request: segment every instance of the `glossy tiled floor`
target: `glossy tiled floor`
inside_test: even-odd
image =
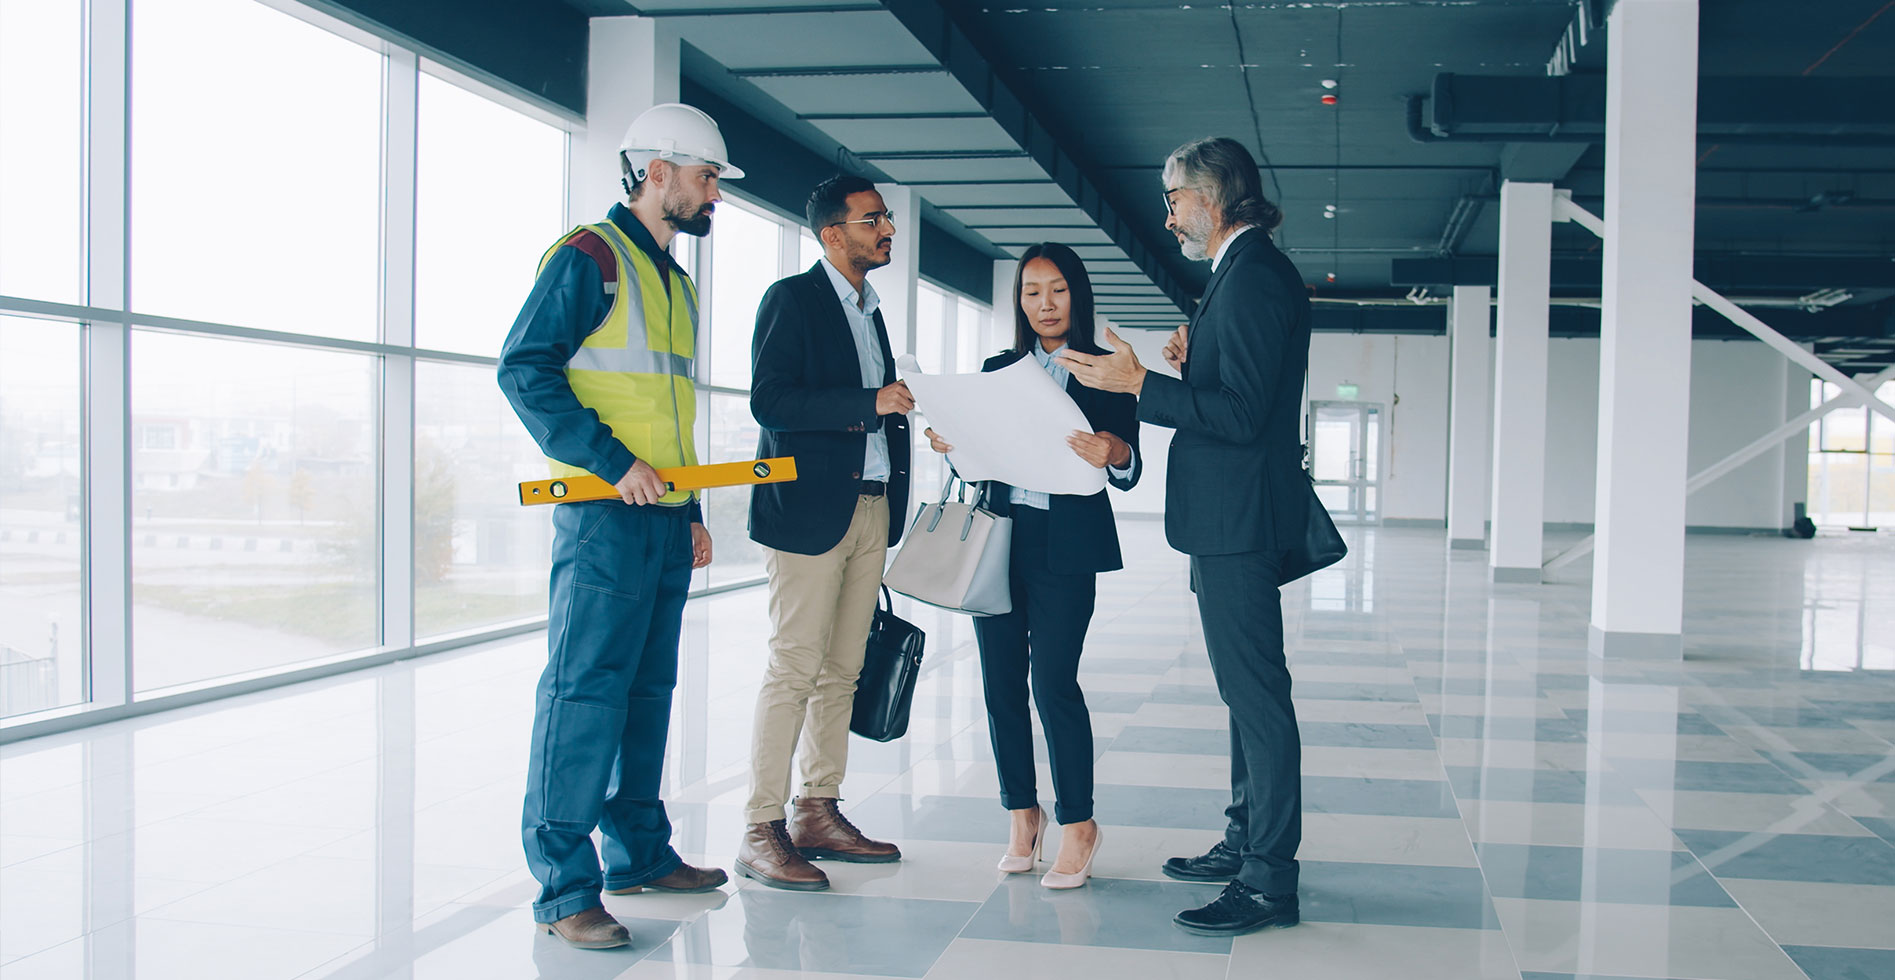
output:
[[[1227,792],[1224,722],[1178,559],[1152,523],[1126,524],[1131,569],[1105,577],[1083,676],[1098,733],[1098,808],[1107,839],[1090,888],[1057,894],[990,870],[1005,837],[966,620],[911,609],[930,634],[930,655],[910,736],[890,746],[857,741],[844,805],[868,832],[901,842],[908,859],[896,866],[830,866],[832,893],[784,893],[745,883],[717,895],[607,898],[637,938],[629,951],[575,952],[531,931],[517,829],[531,690],[542,657],[541,636],[8,749],[0,754],[0,978],[630,978],[812,975],[956,978],[1562,978],[1590,977],[1863,980],[1895,976],[1895,550],[1886,539],[1691,538],[1687,658],[1682,664],[1588,663],[1586,585],[1489,586],[1479,553],[1447,553],[1439,531],[1357,532],[1350,561],[1287,594],[1305,757],[1304,926],[1230,940],[1179,933],[1168,918],[1218,891],[1161,878],[1159,862],[1215,841]],[[728,866],[738,840],[750,712],[762,656],[763,596],[756,589],[692,604],[667,779],[679,846],[689,860]]]

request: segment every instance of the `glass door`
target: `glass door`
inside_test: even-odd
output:
[[[1317,494],[1337,523],[1375,524],[1380,522],[1380,457],[1382,446],[1383,405],[1376,403],[1332,401],[1311,401],[1311,471]]]

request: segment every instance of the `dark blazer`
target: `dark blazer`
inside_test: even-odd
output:
[[[1138,418],[1176,429],[1169,451],[1165,520],[1168,541],[1177,550],[1194,556],[1284,550],[1303,533],[1309,498],[1298,430],[1310,335],[1310,303],[1300,274],[1262,229],[1252,229],[1235,239],[1207,284],[1189,328],[1183,381],[1154,373],[1146,377],[1138,403]]]
[[[887,484],[890,547],[904,532],[909,489],[910,436],[906,415],[876,415],[876,389],[864,387],[854,337],[829,276],[820,261],[804,273],[779,280],[766,291],[759,306],[753,341],[751,411],[762,428],[758,457],[795,456],[798,480],[753,487],[749,521],[750,538],[769,548],[803,554],[821,554],[838,544],[848,529],[859,494],[868,431],[881,430],[887,437],[891,472]],[[884,363],[884,385],[895,382],[896,370],[880,309],[872,316]]]
[[[1090,495],[1053,494],[1049,499],[1048,520],[1051,543],[1047,557],[1048,569],[1059,573],[1078,574],[1119,570],[1123,562],[1116,526],[1106,489]],[[1110,485],[1127,491],[1136,485],[1142,474],[1142,456],[1139,450],[1139,428],[1135,395],[1096,391],[1069,377],[1065,388],[1085,416],[1094,432],[1110,432],[1127,442],[1132,451],[1131,474],[1122,480],[1107,475]],[[988,501],[998,514],[1010,514],[1010,486],[998,481],[985,481]],[[982,372],[996,371],[1030,355],[1025,351],[1009,350],[986,360]]]

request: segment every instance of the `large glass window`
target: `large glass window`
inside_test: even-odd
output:
[[[563,230],[566,132],[425,73],[419,82],[415,293],[417,347],[494,356],[504,336],[533,282],[542,253]],[[603,216],[587,215],[577,220],[596,221]]]
[[[377,332],[379,264],[382,55],[252,0],[135,0],[133,7],[131,301],[142,313],[370,341]]]
[[[0,294],[71,303],[82,303],[83,236],[84,59],[83,4],[77,0],[0,0]]]
[[[923,281],[919,286],[917,297],[915,357],[924,372],[943,373],[952,370],[952,361],[947,343],[956,315],[953,297]]]
[[[810,268],[824,257],[823,249],[818,239],[804,227],[799,235],[799,254],[797,271],[803,271]]]
[[[710,241],[710,315],[715,326],[710,332],[708,382],[715,386],[747,389],[751,382],[751,343],[757,309],[764,292],[780,277],[780,222],[726,198],[716,209]]]
[[[1883,527],[1895,525],[1895,423],[1863,406],[1834,409],[1811,425],[1809,444],[1809,477],[1808,514],[1815,523],[1855,527]],[[1839,396],[1841,389],[1834,384],[1811,379],[1811,408]],[[1880,386],[1877,396],[1885,401],[1895,400],[1895,381]]]
[[[0,717],[80,703],[87,696],[84,653],[81,508],[83,484],[80,393],[81,359],[80,328],[69,323],[0,316]]]
[[[132,426],[139,434],[132,455],[133,603],[135,686],[141,692],[305,661],[375,646],[379,639],[378,422],[374,357],[139,330],[132,338]]]
[[[529,94],[501,95],[364,30],[282,0],[131,0],[119,7],[78,0],[0,0],[0,714],[9,735],[47,710],[86,702],[119,705],[117,685],[94,685],[129,673],[134,702],[321,661],[341,663],[385,645],[479,631],[544,614],[551,513],[515,503],[511,484],[545,475],[544,460],[495,387],[491,360],[533,280],[540,255],[564,228],[567,130]],[[55,319],[7,298],[113,305],[123,294],[138,319],[130,332]],[[115,629],[87,636],[87,578],[131,581],[125,608],[92,609],[102,623],[130,622],[129,649]],[[385,300],[414,290],[415,346],[457,354],[419,359],[402,334],[380,335]],[[390,209],[384,159],[402,159],[415,157],[414,216]],[[744,398],[716,409],[721,439],[755,445]],[[743,522],[726,513],[735,494],[713,504],[733,568],[745,567]],[[130,227],[124,258],[86,255],[88,227]],[[386,541],[413,534],[412,574],[383,575]],[[405,484],[412,475],[416,512],[383,508],[384,476]],[[383,462],[388,426],[413,427],[414,457]],[[129,485],[129,507],[97,509],[86,482]],[[231,327],[302,335],[292,347],[233,337]],[[416,397],[388,401],[383,379],[413,371]],[[118,392],[115,370],[87,378],[88,359],[107,368],[124,354],[130,389]],[[125,84],[87,72],[91,59],[131,66]],[[129,533],[129,566],[111,548],[88,556],[87,539],[114,541]],[[420,67],[415,87],[387,84],[390,63]],[[711,262],[691,238],[676,250],[687,267]],[[88,125],[129,137],[88,147]],[[128,418],[86,412],[128,398]],[[751,309],[740,328],[745,386]],[[781,228],[745,239],[777,249]],[[116,322],[116,305],[78,315]],[[93,171],[128,181],[90,184]]]
[[[748,513],[751,491],[747,486],[706,490],[703,505],[707,526],[713,537],[714,561],[707,569],[709,585],[720,585],[760,578],[765,574],[761,549],[748,535]],[[710,463],[755,458],[761,429],[750,412],[749,396],[701,391],[699,395],[699,445],[703,448],[702,459]]]
[[[977,372],[986,358],[997,351],[984,349],[985,327],[989,319],[989,313],[985,307],[965,298],[958,298],[958,324],[956,336],[956,356],[953,370],[963,374]]]
[[[416,635],[426,637],[545,615],[546,579],[551,537],[550,507],[520,507],[512,489],[520,482],[547,478],[547,463],[496,386],[491,367],[423,362],[416,367],[415,520]]]

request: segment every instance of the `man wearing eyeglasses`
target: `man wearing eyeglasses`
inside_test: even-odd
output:
[[[809,858],[878,863],[900,860],[898,847],[863,836],[838,810],[855,689],[878,596],[887,551],[902,535],[909,485],[909,435],[905,415],[913,406],[912,394],[895,377],[894,360],[869,271],[890,263],[896,219],[870,181],[839,175],[816,186],[808,199],[805,217],[823,246],[823,257],[806,272],[773,283],[760,302],[753,340],[752,412],[762,428],[759,457],[794,456],[800,476],[796,481],[754,487],[750,515],[750,536],[764,547],[769,582],[770,658],[758,699],[753,729],[751,793],[736,871],[773,888],[827,890],[828,878]],[[791,795],[791,763],[801,738],[796,795]]]
[[[1165,515],[1167,540],[1188,556],[1213,678],[1230,714],[1232,794],[1224,837],[1202,855],[1171,858],[1160,869],[1175,880],[1228,883],[1216,900],[1174,916],[1175,925],[1191,933],[1228,936],[1299,923],[1297,852],[1301,841],[1300,741],[1285,650],[1279,587],[1285,559],[1308,528],[1310,493],[1297,434],[1310,338],[1310,303],[1300,273],[1271,239],[1283,212],[1263,194],[1259,167],[1242,143],[1222,137],[1191,141],[1174,150],[1163,166],[1166,224],[1189,261],[1211,261],[1211,272],[1192,322],[1174,333],[1163,354],[1182,379],[1147,372],[1127,344],[1105,357],[1062,351],[1072,375],[1090,388],[1137,393],[1139,420],[1177,430],[1170,443]]]

